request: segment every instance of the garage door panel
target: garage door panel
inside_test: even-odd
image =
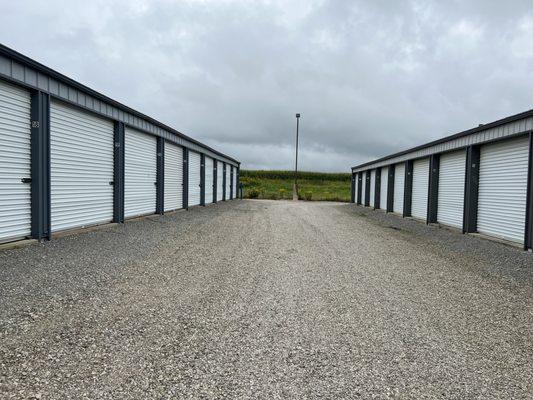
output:
[[[217,201],[222,201],[223,199],[223,163],[219,161],[217,161]]]
[[[31,178],[31,142],[30,119],[30,93],[23,89],[0,81],[0,242],[23,238],[31,235],[31,184],[21,182],[21,178]]]
[[[124,199],[125,199],[124,212],[126,218],[155,213],[156,208],[157,156],[157,141],[155,137],[143,133],[132,129],[126,128],[125,135],[125,176]]]
[[[191,206],[199,205],[201,198],[201,185],[200,187],[201,179],[200,181],[201,173],[201,154],[191,151],[189,153],[189,185],[188,190],[189,194],[188,205]]]
[[[381,169],[380,192],[380,209],[386,210],[387,209],[387,205],[388,175],[388,167],[384,167]]]
[[[405,163],[396,164],[395,168],[394,185],[394,192],[393,211],[396,213],[403,214],[404,196],[405,172]]]
[[[183,148],[174,144],[165,141],[164,160],[164,210],[169,211],[181,208],[183,207]]]
[[[213,170],[214,166],[213,159],[207,156],[205,158],[205,203],[207,204],[213,202]]]
[[[365,202],[366,196],[366,182],[367,172],[364,172],[362,177],[361,186],[361,193],[362,191],[361,198],[361,203],[362,205],[366,205],[366,200]]]
[[[421,219],[426,220],[427,216],[429,185],[429,158],[413,161],[413,176],[412,195],[411,216]]]
[[[440,158],[437,221],[440,223],[458,228],[463,228],[464,199],[465,181],[466,159],[466,151],[453,152],[455,153],[443,154]]]
[[[520,243],[524,241],[525,229],[529,148],[529,139],[525,137],[482,146],[480,152],[480,169],[478,207],[478,231],[485,234]]]
[[[370,173],[370,207],[374,207],[375,205],[375,194],[376,174],[376,170],[372,170]]]
[[[50,148],[51,188],[51,214],[52,232],[109,222],[113,219],[113,202],[114,188],[110,184],[114,179],[114,127],[112,121],[95,116],[82,110],[56,101],[52,101],[50,112]]]
[[[231,189],[230,186],[231,182],[230,171],[230,165],[227,165],[226,168],[226,200],[229,200],[231,192],[230,194]]]

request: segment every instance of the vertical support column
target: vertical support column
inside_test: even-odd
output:
[[[413,160],[409,160],[405,162],[405,175],[404,198],[404,204],[403,217],[411,217],[412,207],[412,193],[413,171]]]
[[[434,154],[430,156],[429,184],[428,203],[427,220],[427,224],[437,222],[438,202],[439,179],[440,159],[440,154]]]
[[[164,139],[161,137],[157,137],[157,171],[156,180],[157,184],[156,195],[156,214],[164,214]]]
[[[350,202],[353,203],[355,203],[355,188],[356,172],[355,174],[352,170],[351,179],[351,198]]]
[[[226,171],[227,165],[224,161],[223,166],[223,201],[226,201],[226,195],[227,197],[226,188]]]
[[[367,170],[365,174],[365,183],[364,181],[365,187],[365,194],[364,205],[368,207],[370,203],[370,170]]]
[[[205,206],[205,178],[206,174],[205,167],[205,156],[202,152],[200,163],[201,161],[200,168],[200,185],[201,189],[200,196],[200,204],[201,206]]]
[[[388,175],[387,180],[388,178],[387,191],[387,199],[386,212],[393,212],[394,198],[394,193],[395,171],[395,165],[393,164],[388,167]]]
[[[31,92],[31,109],[30,113],[31,123],[31,207],[32,214],[31,223],[31,237],[38,240],[51,239],[51,202],[50,197],[51,193],[50,186],[50,95],[40,92]]]
[[[362,172],[358,172],[357,175],[358,184],[357,187],[357,195],[356,193],[357,199],[357,204],[360,205],[362,204]]]
[[[529,249],[533,249],[533,133],[530,133],[529,138],[529,152],[528,175],[527,200],[526,216],[526,220],[525,239],[524,246],[525,250]]]
[[[115,121],[114,126],[114,200],[114,211],[113,222],[118,223],[124,223],[124,185],[125,175],[124,177],[125,169],[125,131],[124,124],[121,122]]]
[[[477,232],[477,217],[478,203],[479,181],[480,146],[470,146],[467,148],[466,165],[465,190],[464,203],[463,228],[463,233],[472,233]]]
[[[218,189],[218,161],[215,159],[213,159],[213,203],[217,203],[217,199],[218,195],[217,193]]]
[[[189,180],[188,181],[189,173],[189,151],[188,149],[184,147],[183,150],[183,207],[184,209],[188,209],[188,192],[189,192],[188,188],[188,184]]]
[[[380,196],[381,180],[381,166],[380,168],[376,168],[375,177],[375,181],[374,202],[374,210],[379,209],[381,200]]]

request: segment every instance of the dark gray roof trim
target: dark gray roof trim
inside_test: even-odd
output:
[[[352,172],[356,172],[388,165],[404,161],[449,151],[457,150],[471,145],[485,143],[527,133],[533,130],[533,109],[514,115],[458,133],[406,150],[372,161],[352,167]]]
[[[225,162],[238,166],[240,162],[154,119],[104,95],[82,84],[11,49],[0,43],[0,77],[5,77],[9,81],[22,84],[24,86],[49,93],[55,97],[109,118],[121,121],[128,125],[161,137],[192,150],[198,151]]]

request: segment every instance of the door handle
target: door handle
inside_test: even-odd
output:
[[[113,181],[109,181],[109,185],[114,186],[115,182]]]
[[[21,182],[24,183],[31,183],[32,181],[32,179],[30,178],[21,178]]]

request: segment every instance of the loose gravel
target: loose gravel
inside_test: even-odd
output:
[[[533,254],[498,243],[347,204],[258,201],[236,201],[167,215],[150,217],[0,253],[0,398],[83,399],[316,399],[353,398],[434,399],[533,399]]]

